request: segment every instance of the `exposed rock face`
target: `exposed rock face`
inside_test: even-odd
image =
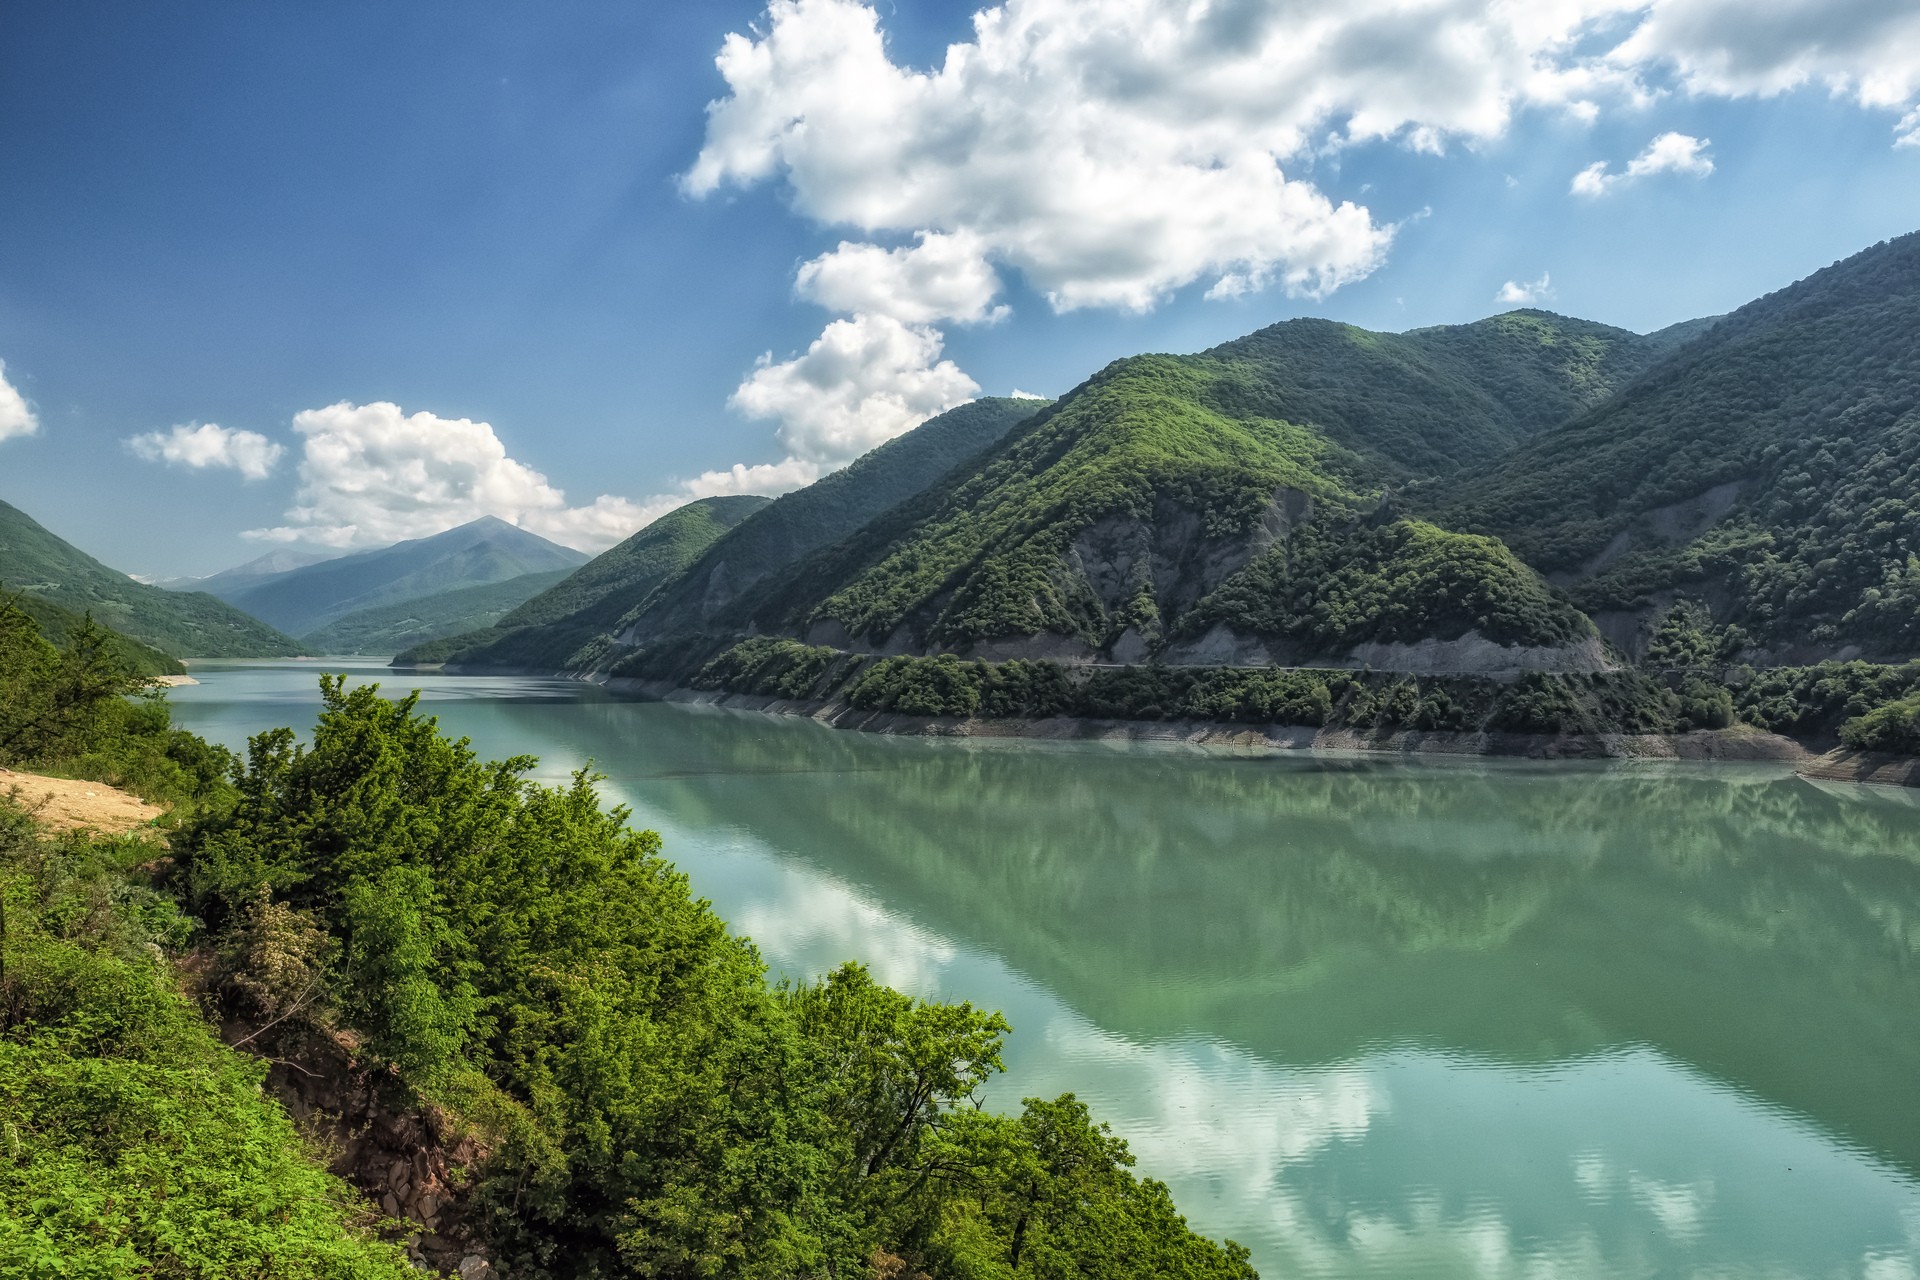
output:
[[[1429,638],[1412,645],[1402,643],[1357,645],[1351,652],[1345,664],[1420,675],[1474,675],[1498,677],[1530,672],[1587,673],[1616,669],[1598,636],[1565,646],[1504,646],[1483,637],[1475,630],[1457,639],[1444,641]]]

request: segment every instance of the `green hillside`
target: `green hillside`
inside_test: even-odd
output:
[[[717,539],[771,501],[759,496],[727,496],[699,500],[667,513],[576,571],[523,602],[482,629],[467,627],[438,639],[405,647],[396,661],[405,664],[448,662],[476,665],[559,668],[584,645],[609,632],[619,620],[669,577],[680,572]]]
[[[499,583],[530,574],[574,569],[590,557],[490,516],[431,536],[311,564],[242,584],[222,598],[298,635],[306,635],[358,611],[416,600],[462,588]]]
[[[299,642],[236,608],[205,593],[168,591],[138,583],[92,558],[44,528],[20,510],[0,500],[0,587],[76,615],[90,613],[99,624],[172,657],[257,657],[297,655],[303,651]]]
[[[956,466],[974,459],[1022,422],[1045,408],[1045,401],[984,397],[937,416],[808,487],[780,497],[709,548],[687,571],[665,586],[621,625],[629,640],[700,628],[754,586],[814,551],[847,537],[897,505],[916,498]]]
[[[494,625],[513,610],[567,578],[574,570],[560,569],[513,578],[503,582],[458,589],[403,602],[357,610],[300,639],[310,652],[318,654],[362,654],[389,655],[413,645]]]
[[[184,674],[185,668],[178,660],[153,648],[106,629],[102,628],[109,652],[120,669],[138,676],[163,676]],[[41,634],[56,647],[66,648],[84,625],[84,615],[76,614],[40,597],[20,592],[10,594],[8,599],[37,624]]]
[[[1385,335],[1321,321],[1291,321],[1194,357],[1142,356],[1114,363],[997,446],[981,463],[800,566],[757,600],[715,617],[731,630],[792,630],[828,643],[969,651],[1004,656],[1190,657],[1216,626],[1252,660],[1338,659],[1356,645],[1458,640],[1471,631],[1500,645],[1559,649],[1590,639],[1591,624],[1499,543],[1404,519],[1384,493],[1418,475],[1446,474],[1486,460],[1550,426],[1555,415],[1599,401],[1650,364],[1657,346],[1625,331],[1523,311],[1454,329]]]
[[[1459,487],[1425,490],[1418,499],[1441,523],[1500,536],[1533,566],[1556,575],[1586,609],[1653,615],[1678,593],[1705,598],[1721,623],[1734,623],[1775,651],[1819,654],[1851,645],[1882,657],[1920,653],[1920,287],[1920,233],[1879,245],[1726,316],[1617,398],[1520,448],[1490,472]]]

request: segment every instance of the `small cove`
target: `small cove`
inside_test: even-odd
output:
[[[195,663],[196,685],[171,692],[180,724],[233,747],[270,726],[312,727],[320,669],[423,691],[428,709],[484,756],[537,755],[549,781],[590,761],[727,921],[756,940],[773,970],[808,977],[851,957],[907,991],[1003,1008],[1016,1029],[991,1105],[1073,1089],[1132,1143],[1142,1172],[1165,1180],[1196,1227],[1247,1243],[1266,1276],[1916,1275],[1920,1261],[1920,809],[1900,795],[1810,783],[1777,766],[1584,765],[1237,754],[1165,747],[880,738],[749,713],[617,700],[572,682],[412,673],[339,663]]]

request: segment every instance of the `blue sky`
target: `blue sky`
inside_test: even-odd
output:
[[[1528,295],[1546,308],[1642,330],[1728,309],[1920,221],[1920,117],[1920,14],[1898,1],[1540,0],[1527,19],[1455,0],[1012,0],[976,35],[971,5],[808,0],[770,12],[764,4],[80,5],[14,0],[0,19],[0,496],[118,568],[149,575],[213,572],[282,542],[347,548],[421,534],[487,511],[593,549],[692,493],[777,489],[813,476],[966,395],[1063,391],[1111,359],[1145,350],[1194,350],[1293,315],[1323,315],[1385,330],[1477,319]]]

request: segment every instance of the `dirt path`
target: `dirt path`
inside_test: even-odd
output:
[[[99,783],[52,778],[0,769],[0,795],[9,795],[52,831],[85,828],[115,834],[144,827],[164,812],[159,806],[151,805],[124,791]]]

